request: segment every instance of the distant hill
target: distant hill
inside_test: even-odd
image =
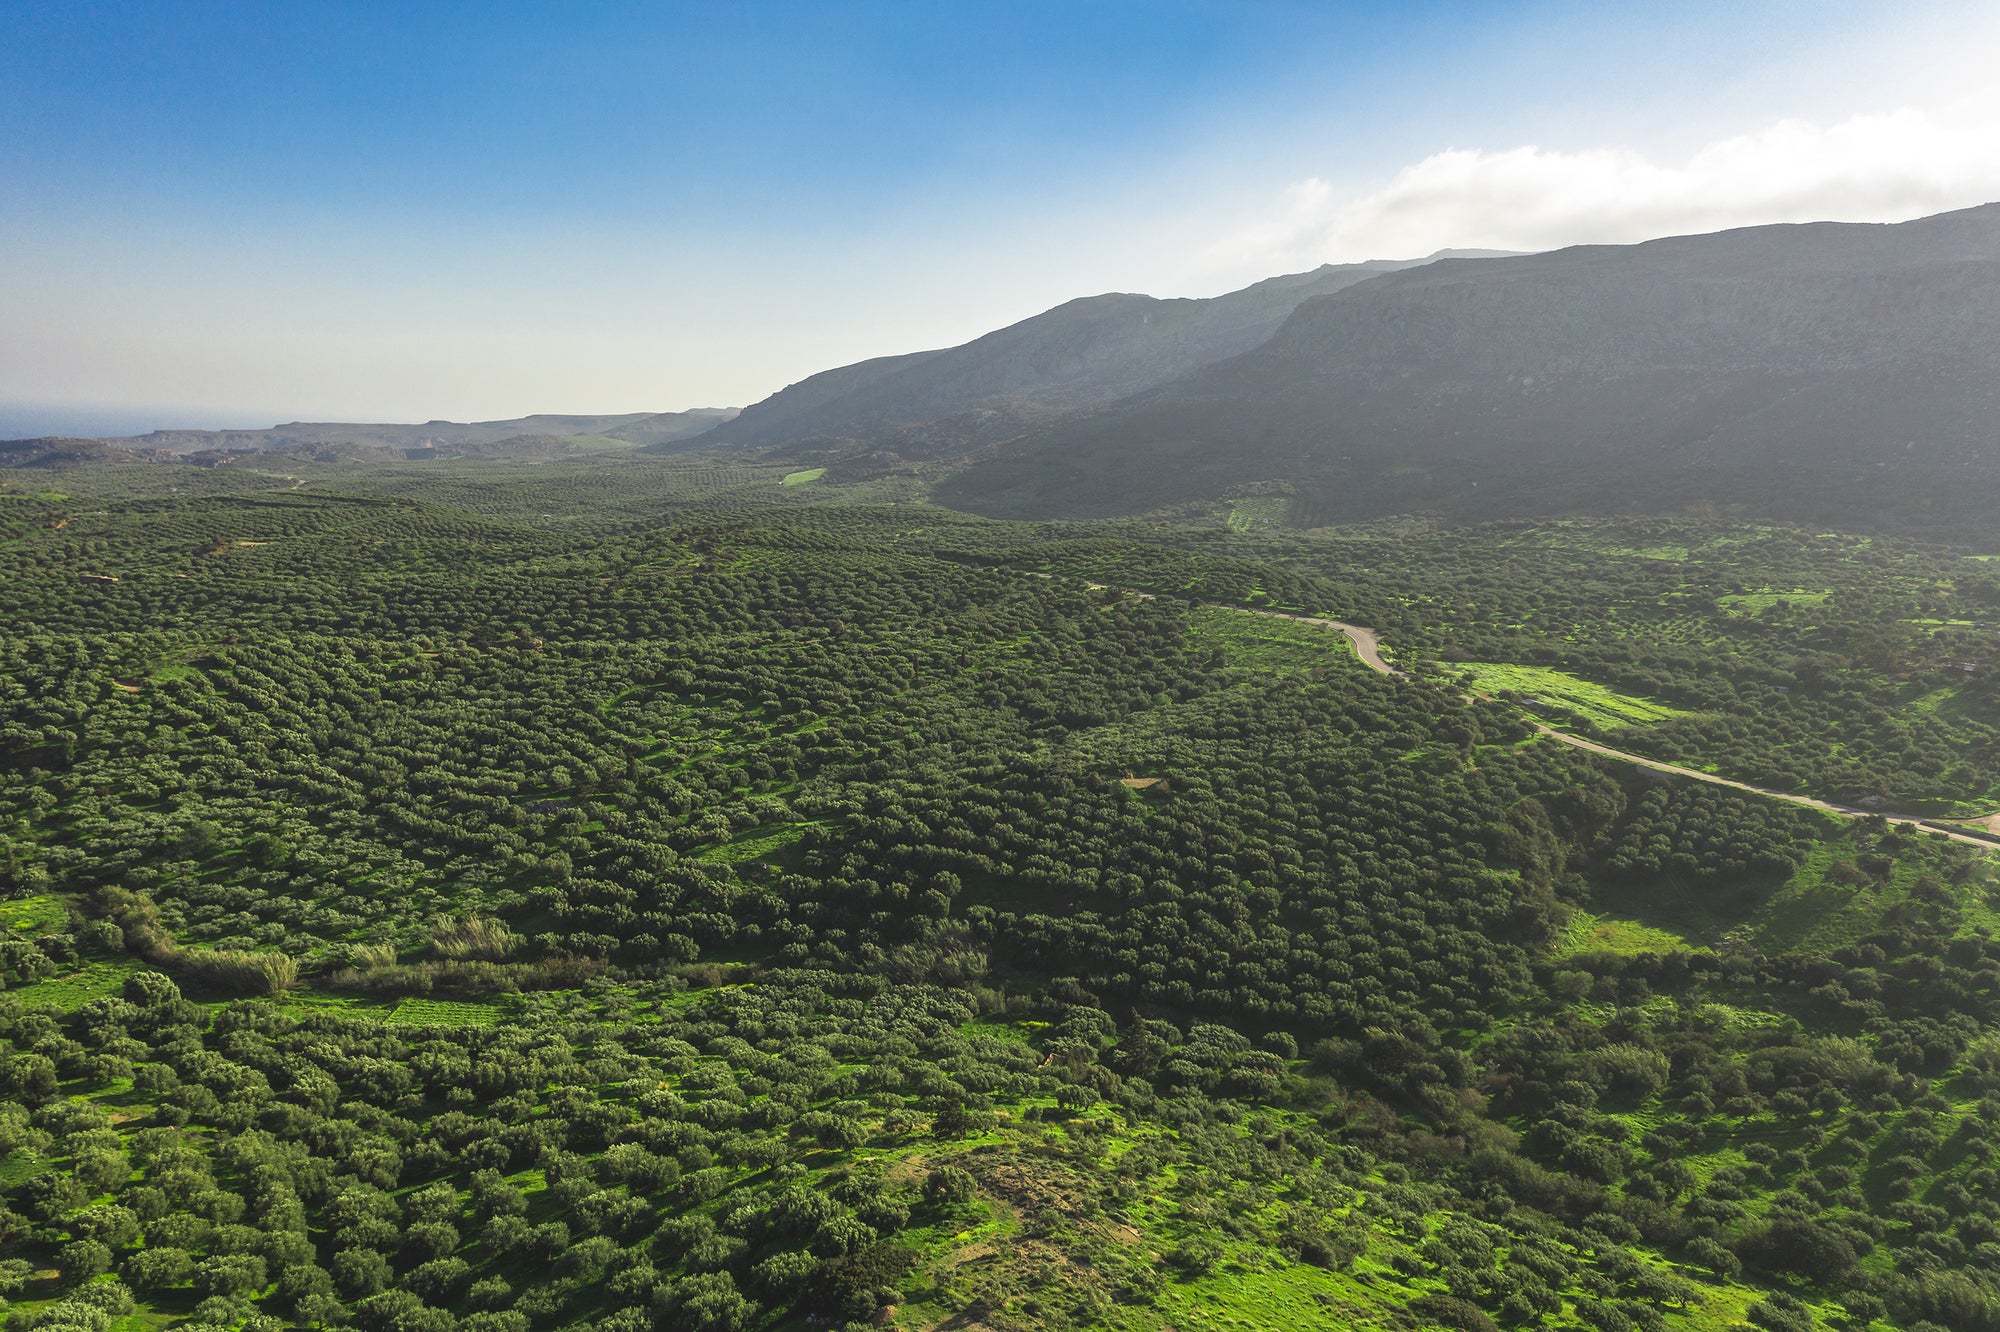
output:
[[[520,434],[497,440],[404,449],[401,456],[406,460],[463,459],[540,461],[610,452],[632,451],[639,447],[633,441],[601,435]]]
[[[736,408],[605,415],[539,414],[517,419],[469,423],[436,420],[420,424],[294,422],[258,430],[166,430],[117,439],[0,441],[0,466],[52,466],[101,459],[174,457],[203,459],[247,452],[280,453],[323,461],[347,459],[382,461],[415,456],[560,456],[591,451],[593,438],[603,444],[661,446],[692,438],[733,417]]]
[[[1255,347],[1270,337],[1302,302],[1381,275],[1426,264],[1440,257],[1324,266],[1311,272],[1276,277],[1228,294],[1208,299],[1163,299],[1131,294],[1106,294],[1075,300],[957,347],[875,359],[822,372],[768,397],[702,437],[707,444],[775,445],[811,440],[853,440],[895,444],[897,431],[952,419],[958,444],[1005,436],[1053,415],[1134,394]]]
[[[0,469],[59,469],[97,462],[172,461],[172,455],[150,450],[127,448],[114,441],[49,436],[0,441]]]
[[[942,484],[942,501],[984,513],[1043,516],[1130,513],[1216,495],[1249,482],[1280,482],[1299,493],[1294,519],[1318,523],[1429,509],[1462,516],[1670,508],[1701,503],[1796,518],[1960,523],[1986,514],[2000,484],[2000,204],[1894,225],[1785,225],[1472,262],[1450,260],[1384,275],[1305,301],[1262,346],[1114,403],[1069,415],[988,455]]]

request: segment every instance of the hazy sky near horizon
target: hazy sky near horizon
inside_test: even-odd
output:
[[[614,412],[747,403],[816,370],[876,355],[959,342],[1076,296],[1110,290],[1202,296],[1322,262],[1419,255],[1448,245],[1533,249],[1785,220],[1894,220],[2000,198],[2000,17],[1990,4],[1766,0],[1760,3],[1191,3],[511,4],[116,4],[21,0],[0,22],[0,425],[62,419],[72,431],[318,419],[491,419],[537,411]]]

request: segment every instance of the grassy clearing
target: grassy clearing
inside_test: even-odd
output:
[[[823,467],[795,471],[785,474],[780,482],[782,486],[789,487],[810,485],[820,480],[827,469]]]
[[[1629,529],[1619,524],[1557,523],[1523,532],[1513,539],[1516,544],[1531,547],[1585,551],[1595,554],[1677,563],[1689,561],[1699,547],[1694,543],[1661,538],[1662,534],[1641,529]]]
[[[52,1162],[33,1149],[24,1147],[16,1149],[0,1159],[0,1185],[11,1189],[36,1175],[53,1168]]]
[[[496,1025],[502,1020],[503,1012],[498,1006],[486,1003],[413,998],[407,998],[384,1019],[386,1025],[401,1026],[433,1026],[488,1027]]]
[[[0,925],[15,937],[33,937],[59,931],[66,925],[68,914],[65,905],[58,899],[48,894],[0,902]]]
[[[1902,706],[1901,711],[1907,715],[1923,717],[1958,714],[1962,709],[1951,707],[1960,695],[1961,686],[1952,685],[1931,690]]]
[[[1793,950],[1820,952],[1844,946],[1879,928],[1890,910],[1912,901],[1910,889],[1933,868],[1917,855],[1899,855],[1888,878],[1857,883],[1841,882],[1859,852],[1855,831],[1848,829],[1840,837],[1817,845],[1806,866],[1760,905],[1750,931],[1758,946],[1768,951]],[[1980,904],[1967,900],[1969,918]]]
[[[1650,725],[1684,713],[1655,701],[1624,694],[1562,672],[1547,668],[1500,663],[1468,663],[1459,668],[1473,675],[1475,688],[1485,693],[1523,695],[1589,720],[1607,730],[1630,725]]]
[[[1559,958],[1584,953],[1611,953],[1625,955],[1672,952],[1690,947],[1689,939],[1679,932],[1628,918],[1598,915],[1578,910],[1573,914],[1562,935],[1555,943],[1552,953]]]
[[[1350,641],[1338,630],[1269,616],[1245,614],[1230,610],[1202,608],[1192,612],[1193,637],[1210,647],[1222,650],[1231,665],[1279,675],[1302,674],[1336,661],[1358,662]]]
[[[958,1031],[969,1037],[980,1037],[1015,1044],[1026,1045],[1030,1043],[1030,1032],[1024,1024],[985,1018],[978,1018],[960,1025]]]
[[[340,1013],[344,1015],[372,1017],[378,1020],[386,1018],[393,1009],[394,1001],[358,995],[306,989],[295,989],[284,994],[278,1001],[282,1006]]]
[[[95,961],[67,974],[50,977],[8,992],[25,1007],[47,1007],[67,1012],[72,1011],[95,999],[115,995],[121,991],[127,977],[143,967],[132,959],[119,959],[114,961]]]
[[[1337,1325],[1335,1321],[1350,1326],[1393,1326],[1396,1304],[1409,1296],[1408,1284],[1385,1267],[1359,1263],[1355,1272],[1335,1273],[1312,1266],[1287,1262],[1269,1251],[1238,1247],[1211,1273],[1193,1282],[1167,1284],[1156,1304],[1178,1328],[1298,1328]]]
[[[1881,928],[1891,912],[1917,904],[1920,881],[1944,875],[1926,843],[1907,844],[1893,855],[1893,867],[1881,878],[1855,872],[1874,847],[1863,843],[1858,824],[1837,828],[1813,847],[1804,866],[1785,880],[1755,879],[1701,884],[1670,878],[1641,884],[1597,887],[1592,901],[1599,914],[1577,912],[1555,950],[1560,957],[1588,951],[1639,952],[1666,948],[1711,946],[1735,938],[1770,953],[1786,951],[1825,952],[1847,945]],[[1993,930],[2000,922],[1984,875],[1950,887],[1968,931]]]

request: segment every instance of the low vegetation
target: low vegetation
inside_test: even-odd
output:
[[[278,485],[250,470],[158,494],[121,469],[74,473],[0,544],[0,748],[0,1273],[11,1331],[661,1332],[790,1327],[1369,1327],[1989,1331],[2000,1326],[2000,898],[1979,848],[1600,760],[1537,734],[1534,716],[1738,774],[1785,764],[1803,787],[1839,797],[1864,770],[1936,802],[1985,798],[1984,686],[1959,667],[1978,561],[1825,536],[1639,524],[1305,535],[1215,522],[1020,528],[749,469],[621,457],[593,464],[357,470]],[[1340,633],[1256,610],[1332,614],[1385,629],[1414,680],[1369,672]],[[1693,586],[1731,561],[1743,590],[1829,587],[1825,602],[1744,608]]]

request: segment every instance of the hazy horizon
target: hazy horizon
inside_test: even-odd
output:
[[[0,433],[141,433],[150,428],[262,427],[289,420],[491,420],[549,411],[608,413],[746,404],[816,371],[874,356],[956,344],[1078,296],[1114,290],[1205,296],[1324,262],[1418,255],[1444,247],[1542,249],[1792,220],[1894,221],[2000,198],[2000,102],[1986,73],[2000,53],[2000,19],[1974,4],[1806,5],[1701,5],[1664,14],[1614,14],[1575,4],[1018,8],[1004,16],[883,4],[835,17],[784,4],[733,12],[612,6],[583,17],[385,7],[293,9],[122,7],[116,17],[54,9],[15,20],[14,82],[0,97],[9,198],[0,205]]]
[[[473,424],[539,415],[623,415],[627,413],[594,413],[588,406],[526,412],[510,416],[439,417],[433,414],[398,420],[322,414],[260,412],[235,408],[140,407],[96,407],[89,403],[0,402],[0,439],[41,437],[122,438],[162,431],[262,430],[295,423],[418,424],[441,420],[454,424]],[[688,408],[662,408],[663,413],[739,406],[735,404],[702,404]]]

